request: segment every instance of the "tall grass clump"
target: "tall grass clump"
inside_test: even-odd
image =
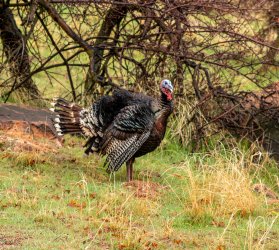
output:
[[[195,124],[192,122],[190,122],[195,114],[194,108],[195,110],[194,104],[193,104],[186,100],[180,100],[175,104],[176,108],[174,109],[179,111],[175,112],[170,123],[172,133],[171,134],[171,139],[178,139],[181,144],[185,146],[192,140],[193,133],[195,130]]]
[[[210,135],[215,133],[214,130],[216,126],[212,123],[213,124],[208,124],[206,118],[202,112],[198,107],[196,101],[189,99],[178,99],[175,104],[175,109],[169,124],[171,133],[170,134],[170,138],[173,140],[178,140],[184,147],[191,148],[193,145],[193,143],[199,143],[201,146],[201,142],[199,140],[203,137],[209,137]],[[201,129],[206,123],[206,129],[202,130]],[[201,141],[205,144],[206,140]]]
[[[249,158],[247,154],[242,153],[238,150],[234,150],[226,155],[222,155],[220,151],[216,149],[209,155],[203,158],[199,163],[198,168],[195,169],[191,167],[186,170],[188,180],[186,189],[187,191],[186,212],[194,218],[199,219],[206,217],[210,217],[214,218],[219,217],[227,217],[237,215],[244,217],[260,212],[265,206],[263,197],[258,196],[253,190],[253,181],[255,177],[249,173],[254,166],[250,156]]]

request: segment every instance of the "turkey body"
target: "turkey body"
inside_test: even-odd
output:
[[[155,150],[160,144],[164,137],[166,130],[167,121],[167,117],[164,117],[164,119],[160,118],[156,120],[151,131],[150,135],[147,140],[148,141],[144,142],[140,149],[136,152],[134,156],[137,157],[143,156],[144,155]],[[172,106],[169,111],[169,115],[172,111]]]
[[[85,147],[86,147],[85,153],[89,154],[94,152],[98,152],[107,156],[105,164],[108,172],[117,171],[123,163],[127,162],[127,180],[132,180],[132,164],[135,158],[142,156],[156,149],[164,137],[168,118],[173,109],[172,99],[167,95],[171,93],[161,86],[161,98],[155,98],[138,93],[133,93],[123,89],[117,89],[110,95],[103,96],[93,103],[91,108],[82,108],[74,103],[70,103],[63,99],[59,98],[53,103],[55,109],[51,109],[57,114],[54,120],[54,125],[59,135],[81,133],[88,137]]]

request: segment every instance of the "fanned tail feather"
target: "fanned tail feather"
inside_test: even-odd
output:
[[[54,126],[59,136],[63,136],[65,134],[83,134],[89,138],[84,147],[86,148],[85,153],[88,154],[99,150],[99,144],[103,135],[102,129],[102,125],[99,112],[99,102],[94,103],[90,109],[85,109],[74,103],[68,101],[62,98],[57,98],[51,103],[53,107],[49,110],[53,111],[56,115],[53,120]]]
[[[80,124],[80,112],[82,109],[81,107],[74,103],[69,102],[62,98],[56,98],[52,104],[53,108],[49,110],[53,111],[56,115],[54,119],[53,118],[54,126],[59,136],[61,136],[65,134],[78,134],[83,132],[81,127]]]

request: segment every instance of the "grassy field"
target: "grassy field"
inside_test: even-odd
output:
[[[135,166],[135,181],[128,184],[125,181],[125,166],[113,176],[108,176],[102,166],[103,159],[96,155],[84,158],[81,139],[67,138],[64,148],[46,152],[16,152],[1,144],[0,161],[0,212],[0,249],[220,249],[279,249],[279,227],[278,218],[279,204],[263,195],[253,191],[253,184],[263,183],[278,192],[278,167],[268,156],[258,154],[256,150],[239,145],[239,149],[228,150],[225,145],[216,142],[208,152],[192,153],[167,138],[158,150],[137,160]]]

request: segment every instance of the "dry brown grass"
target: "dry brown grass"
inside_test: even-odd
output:
[[[254,218],[256,219],[249,218],[247,225],[246,237],[245,242],[245,248],[248,250],[258,250],[271,249],[266,247],[267,243],[270,241],[277,241],[278,243],[278,234],[272,232],[272,227],[273,229],[274,224],[278,222],[279,215],[276,216],[276,217],[270,220],[267,219],[261,216]],[[272,249],[278,249],[277,247]],[[259,229],[259,228],[264,228],[260,230]]]
[[[203,124],[207,124],[207,121],[201,111],[197,106],[197,103],[193,100],[181,99],[175,103],[175,111],[171,121],[169,124],[171,133],[170,136],[172,140],[178,140],[184,146],[189,146],[189,143],[195,141],[196,137],[201,135],[197,131],[197,127],[199,127]],[[206,131],[203,131],[205,136],[212,134],[215,125],[210,123],[207,127]]]
[[[235,215],[248,216],[264,208],[265,206],[265,202],[263,197],[256,194],[253,190],[253,180],[249,174],[249,170],[254,163],[250,159],[246,159],[243,155],[240,157],[235,157],[232,159],[226,159],[222,157],[218,157],[218,152],[215,152],[216,156],[216,162],[209,165],[204,164],[201,168],[201,171],[194,171],[190,168],[187,169],[188,183],[187,189],[188,195],[188,200],[186,206],[186,211],[194,217],[198,217],[199,218],[205,216],[218,217]]]
[[[191,141],[194,130],[195,132],[195,127],[193,123],[189,123],[189,122],[194,114],[194,104],[192,104],[188,101],[180,101],[175,103],[175,110],[177,111],[174,115],[170,124],[172,133],[171,132],[171,137],[174,138],[178,138],[183,145],[186,145]]]
[[[211,171],[202,175],[196,175],[189,170],[189,185],[188,189],[189,197],[189,201],[186,206],[187,212],[199,217],[205,214],[209,215],[213,217],[218,216],[226,216],[239,213],[242,216],[246,216],[256,211],[262,204],[259,198],[253,193],[252,188],[251,181],[247,174],[244,172],[234,168],[226,170]]]

